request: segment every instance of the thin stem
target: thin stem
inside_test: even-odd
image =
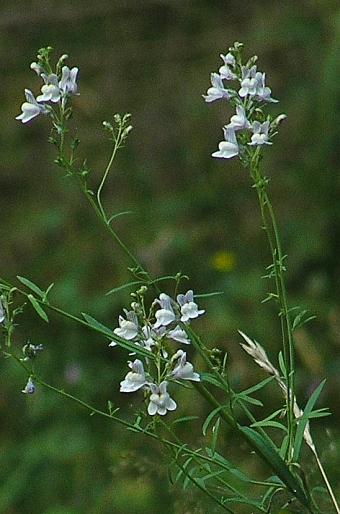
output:
[[[272,273],[269,275],[274,277],[276,289],[276,299],[279,306],[279,312],[281,328],[283,348],[283,354],[286,371],[285,376],[287,387],[287,420],[288,436],[287,457],[289,462],[293,457],[293,449],[295,428],[294,419],[294,345],[292,334],[292,329],[286,291],[285,283],[283,275],[284,269],[283,261],[284,259],[276,218],[266,190],[267,180],[263,178],[259,170],[259,166],[260,150],[258,149],[252,160],[251,173],[257,192],[259,200],[263,225],[267,235],[272,256]],[[267,217],[268,212],[270,224]]]
[[[101,197],[101,193],[105,182],[109,172],[111,168],[117,152],[120,147],[121,143],[121,139],[123,130],[122,126],[120,125],[118,130],[118,134],[114,140],[114,146],[108,163],[97,191],[97,201],[100,213],[104,221],[108,223],[106,214],[102,204]]]
[[[124,125],[119,125],[118,133],[114,138],[115,143],[108,163],[97,191],[97,204],[92,194],[82,176],[75,170],[73,165],[74,161],[73,154],[73,150],[70,159],[65,156],[65,136],[67,131],[66,126],[65,113],[62,107],[60,109],[60,119],[56,118],[54,126],[59,137],[60,141],[58,149],[59,151],[58,160],[60,165],[64,167],[69,175],[76,177],[79,184],[82,190],[94,211],[103,224],[105,228],[115,240],[118,245],[132,262],[135,268],[133,271],[134,275],[148,284],[153,284],[158,292],[159,288],[154,283],[150,275],[131,251],[127,247],[117,234],[111,227],[102,204],[101,195],[103,187],[118,150],[121,146],[124,138]]]

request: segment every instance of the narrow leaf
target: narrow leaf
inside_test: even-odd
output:
[[[225,408],[225,406],[224,405],[220,405],[220,406],[214,409],[207,417],[203,425],[202,430],[204,436],[206,435],[209,425],[214,417],[214,416],[218,414],[219,411]]]
[[[218,418],[214,426],[213,427],[213,435],[212,439],[211,448],[213,452],[213,454],[216,450],[217,443],[221,418]]]
[[[23,284],[34,292],[39,296],[42,298],[45,297],[45,292],[40,289],[37,285],[30,281],[30,280],[20,276],[17,276],[17,279]]]
[[[266,418],[260,421],[254,422],[251,426],[251,427],[266,426],[277,426],[277,427],[285,430],[286,432],[287,428],[284,425],[278,422],[272,422],[273,419],[278,416],[282,414],[282,409],[278,409],[280,410],[277,410],[271,414]]]
[[[33,295],[29,294],[27,296],[38,315],[46,322],[50,322],[46,313],[42,308],[38,301],[37,300]]]
[[[102,324],[94,318],[91,316],[85,313],[82,313],[82,315],[86,321],[90,326],[95,328],[105,333],[109,337],[114,336],[112,330]]]
[[[294,458],[298,459],[302,443],[303,437],[307,422],[309,417],[311,417],[312,410],[325,384],[326,380],[323,380],[316,388],[310,397],[308,401],[301,417],[297,419],[298,426],[296,431],[296,435],[294,443]]]
[[[107,223],[110,224],[112,220],[119,218],[117,217],[123,216],[129,214],[133,214],[133,211],[125,211],[123,212],[117,213],[111,216],[108,221]]]
[[[113,294],[117,292],[125,289],[131,286],[138,286],[144,283],[143,281],[133,281],[114,288],[106,293],[106,295],[108,295]]]
[[[251,428],[244,426],[240,426],[239,428],[247,440],[250,445],[262,458],[271,468],[302,504],[308,508],[310,508],[310,503],[306,495],[299,482],[291,472],[288,467],[273,446],[272,448],[261,435]]]
[[[209,373],[202,372],[201,374],[200,372],[200,377],[202,382],[205,381],[210,383],[224,390],[225,390],[225,386],[211,374]]]

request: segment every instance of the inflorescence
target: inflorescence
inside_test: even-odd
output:
[[[246,65],[242,65],[242,55],[243,45],[236,42],[226,55],[220,54],[224,64],[219,69],[219,73],[211,73],[211,86],[203,97],[207,103],[222,99],[228,100],[237,112],[231,118],[229,123],[223,127],[224,141],[219,143],[219,149],[212,154],[213,157],[228,159],[239,155],[242,164],[247,165],[252,154],[251,147],[259,147],[272,144],[271,139],[276,133],[277,125],[286,117],[283,113],[274,119],[269,115],[265,116],[262,110],[262,106],[267,103],[274,103],[278,102],[271,97],[271,89],[265,85],[265,73],[258,72],[256,64],[257,56],[250,57]],[[239,89],[229,85],[235,81],[239,83]]]
[[[32,62],[30,68],[36,72],[38,76],[42,78],[44,83],[41,88],[41,94],[35,97],[31,90],[25,89],[26,102],[23,103],[21,107],[22,113],[15,118],[25,124],[41,114],[52,114],[52,107],[50,103],[59,104],[64,110],[69,96],[79,94],[76,81],[78,72],[78,68],[74,66],[71,70],[68,66],[62,64],[69,57],[65,54],[60,58],[57,64],[55,73],[52,72],[49,62],[49,58],[52,48],[39,49],[38,62]]]
[[[126,393],[143,390],[148,405],[147,410],[150,415],[158,414],[163,415],[176,409],[177,405],[168,393],[167,389],[169,382],[192,381],[200,381],[200,375],[195,372],[192,364],[187,361],[187,353],[181,349],[175,351],[173,344],[182,344],[189,345],[190,341],[184,328],[193,319],[204,313],[204,310],[200,310],[194,300],[193,290],[189,290],[186,294],[178,294],[175,302],[168,294],[162,293],[151,303],[150,311],[146,312],[144,298],[147,288],[143,286],[138,292],[133,294],[134,300],[131,304],[131,310],[124,309],[125,317],[119,315],[119,327],[114,330],[115,335],[134,343],[138,347],[150,352],[150,358],[144,356],[144,362],[138,358],[133,361],[127,361],[130,370],[120,384],[120,391]],[[116,342],[112,341],[109,346],[117,346]]]

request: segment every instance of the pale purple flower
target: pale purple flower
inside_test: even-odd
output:
[[[230,94],[228,90],[224,87],[223,81],[220,75],[216,73],[211,73],[211,81],[212,87],[208,88],[207,95],[203,95],[204,100],[208,103],[223,98],[229,99],[230,98]]]
[[[21,107],[22,113],[14,119],[21,120],[23,124],[28,122],[40,114],[48,114],[49,111],[44,104],[38,103],[33,94],[29,89],[25,89],[25,96],[27,101],[23,103]]]
[[[172,307],[172,300],[169,296],[162,292],[156,302],[160,304],[161,308],[155,312],[156,322],[154,325],[154,328],[158,328],[162,326],[167,326],[176,319],[176,317]]]
[[[263,122],[265,123],[261,123],[258,121],[254,121],[253,124],[253,134],[251,138],[251,142],[247,144],[254,146],[259,146],[265,144],[270,145],[273,143],[269,141],[268,142],[268,137],[269,121]]]
[[[72,94],[74,95],[78,94],[77,91],[78,87],[77,86],[76,80],[78,72],[78,68],[76,67],[72,68],[71,70],[66,66],[65,65],[62,69],[62,75],[61,79],[59,83],[59,87],[63,93],[63,96],[68,96]]]
[[[189,290],[185,295],[181,294],[177,295],[177,300],[180,306],[181,314],[181,321],[186,324],[189,320],[197,317],[205,312],[205,310],[199,310],[197,304],[193,300],[193,291]]]
[[[156,345],[157,345],[156,339],[157,335],[157,332],[152,329],[152,328],[146,325],[142,327],[143,340],[143,344],[144,348],[150,351],[152,351],[152,347]]]
[[[127,340],[132,340],[137,336],[138,332],[138,321],[136,313],[133,311],[127,311],[125,308],[124,311],[126,316],[125,320],[120,314],[119,319],[119,328],[116,328],[114,331],[115,334]],[[109,346],[114,346],[111,342]]]
[[[226,55],[220,54],[220,56],[224,62],[224,65],[219,68],[219,73],[222,79],[231,80],[233,80],[237,78],[237,77],[230,68],[235,66],[235,60],[234,56],[230,53]]]
[[[233,67],[235,67],[236,61],[234,56],[232,53],[228,52],[229,53],[225,55],[221,54],[220,55],[220,56],[226,65]]]
[[[24,389],[23,388],[22,393],[27,394],[33,394],[35,391],[35,385],[31,377],[29,377],[29,378]]]
[[[239,153],[239,148],[234,130],[225,126],[223,129],[225,140],[219,143],[219,150],[213,153],[212,156],[219,158],[224,158],[228,159],[238,155]]]
[[[258,86],[258,81],[256,75],[257,66],[253,65],[250,69],[246,66],[242,66],[242,70],[241,87],[238,94],[242,98],[248,95],[253,96],[256,94]]]
[[[42,94],[37,97],[37,102],[46,102],[51,101],[55,103],[59,102],[61,95],[61,91],[58,84],[58,78],[56,74],[47,75],[43,72],[41,75],[45,83],[41,89]]]
[[[177,325],[174,329],[168,331],[167,333],[167,337],[183,344],[190,344],[190,341],[186,333],[181,327]]]
[[[200,377],[198,373],[194,372],[194,368],[192,364],[186,361],[186,353],[182,350],[178,350],[172,358],[172,361],[179,360],[172,372],[172,377],[177,380],[179,379],[196,381],[200,381]]]
[[[275,103],[279,102],[278,101],[278,100],[271,98],[271,90],[270,88],[265,86],[265,73],[256,72],[256,76],[257,82],[258,83],[256,93],[254,97],[256,100],[261,101]]]
[[[151,390],[150,401],[148,407],[148,411],[149,415],[156,415],[154,414],[165,415],[169,411],[175,410],[177,406],[176,402],[172,399],[167,391],[167,381],[163,381],[158,387],[156,384],[150,383],[149,386]]]
[[[231,117],[230,122],[226,127],[226,128],[234,130],[251,129],[251,123],[247,120],[246,115],[245,109],[242,105],[238,105],[237,107],[236,105],[236,114]]]
[[[146,383],[146,379],[143,364],[138,358],[133,362],[129,361],[128,365],[132,369],[126,375],[124,380],[120,382],[120,392],[134,392],[143,387]]]

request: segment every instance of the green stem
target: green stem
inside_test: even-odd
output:
[[[67,158],[65,154],[65,137],[67,130],[65,120],[65,115],[63,107],[60,107],[60,118],[55,120],[59,127],[56,131],[60,139],[59,148],[59,161],[66,170],[68,174],[76,177],[81,188],[94,211],[97,216],[103,224],[105,228],[115,240],[118,245],[133,263],[135,269],[133,271],[134,275],[146,283],[154,286],[158,292],[159,290],[152,279],[149,274],[139,261],[127,247],[110,225],[110,220],[108,220],[101,199],[101,192],[119,148],[121,147],[123,135],[123,126],[119,127],[117,136],[115,138],[115,143],[108,163],[97,191],[97,202],[95,201],[84,180],[74,167],[73,150],[71,157]]]
[[[108,224],[107,216],[103,207],[101,199],[101,193],[105,182],[109,172],[111,168],[117,152],[120,147],[122,134],[123,130],[122,126],[119,126],[118,133],[114,140],[114,144],[110,159],[105,170],[101,181],[97,191],[97,202],[99,209],[99,211],[104,221]]]
[[[287,387],[287,415],[288,443],[286,456],[289,462],[293,457],[293,449],[295,428],[294,405],[295,388],[294,383],[294,345],[291,322],[284,277],[284,258],[276,218],[266,190],[267,180],[260,174],[259,167],[260,150],[257,150],[252,160],[251,173],[258,195],[260,206],[263,225],[267,235],[272,256],[272,267],[276,290],[276,298],[279,308],[279,312],[283,346],[283,354],[286,371],[285,376]]]

